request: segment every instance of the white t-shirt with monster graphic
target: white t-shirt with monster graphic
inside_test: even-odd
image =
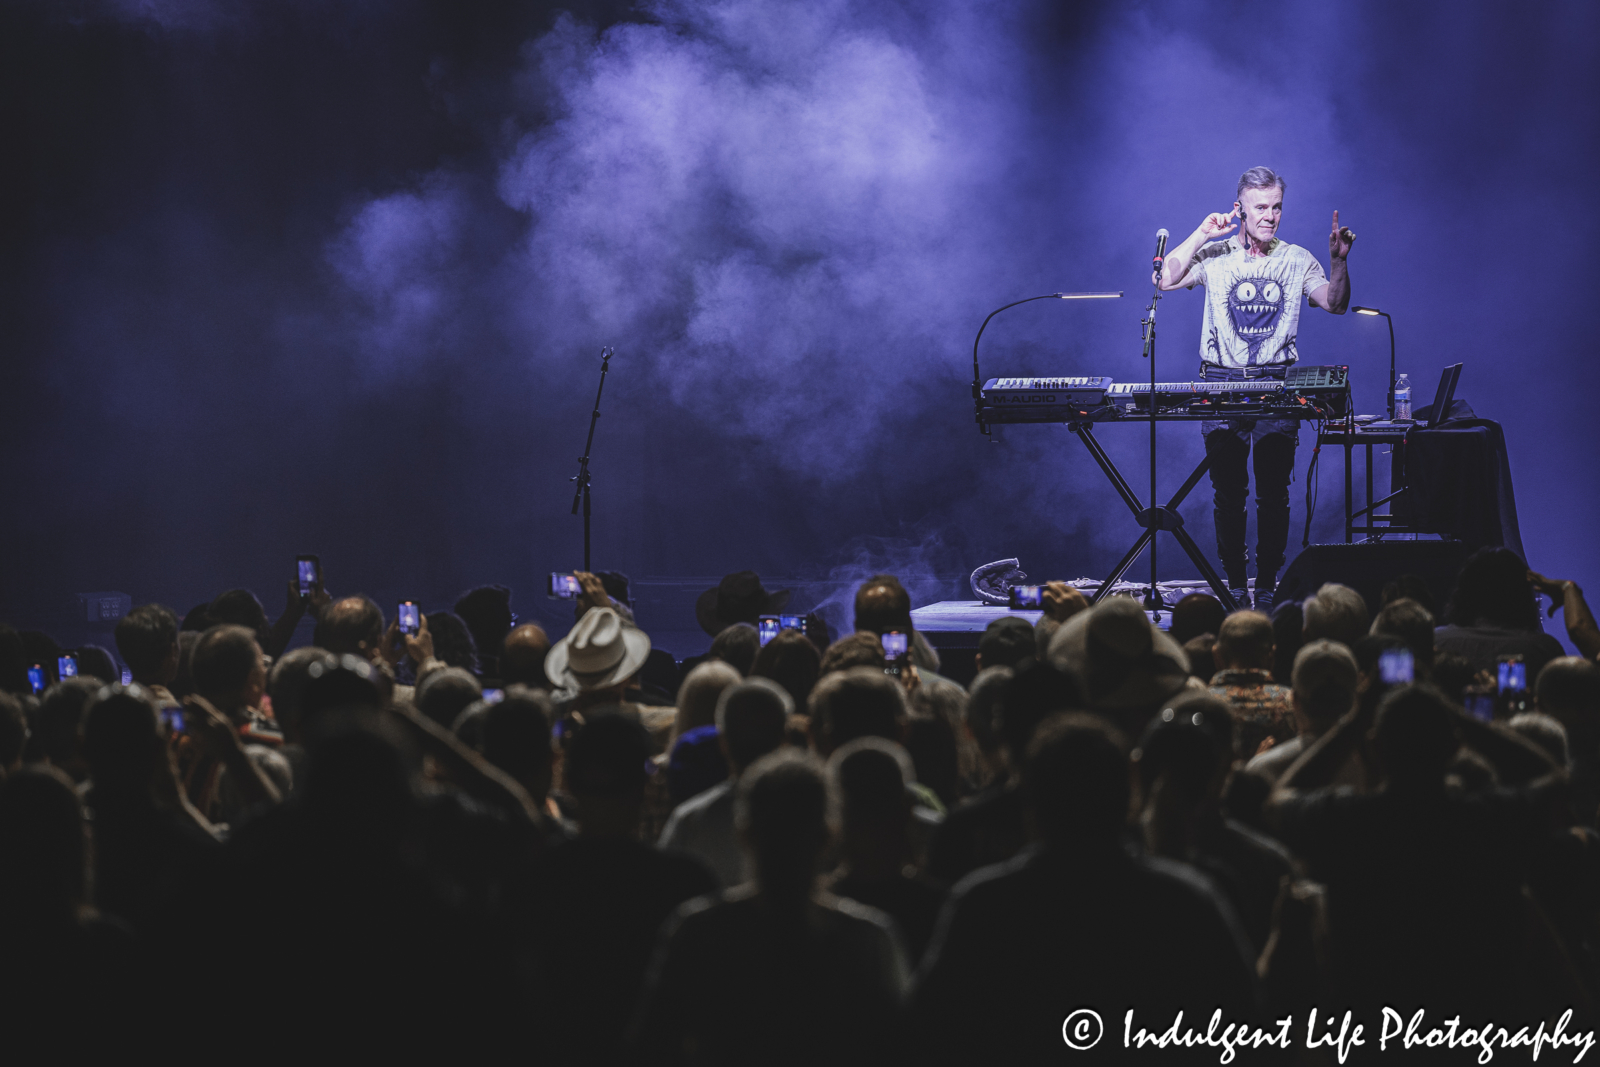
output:
[[[1266,256],[1250,256],[1234,238],[1203,245],[1190,266],[1185,284],[1189,289],[1198,284],[1206,287],[1201,346],[1201,361],[1231,368],[1265,365],[1286,365],[1297,361],[1296,338],[1303,299],[1328,282],[1319,261],[1305,248],[1275,239]]]

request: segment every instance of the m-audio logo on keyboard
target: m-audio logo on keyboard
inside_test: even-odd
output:
[[[998,404],[1017,404],[1040,403],[1051,404],[1058,403],[1055,394],[1014,394],[1000,393],[990,398],[992,402]]]

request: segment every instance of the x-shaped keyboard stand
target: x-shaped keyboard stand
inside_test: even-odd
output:
[[[1068,422],[1068,429],[1077,435],[1116,489],[1144,531],[1090,599],[1090,603],[1099,603],[1122,577],[1148,545],[1152,547],[1157,532],[1163,530],[1171,533],[1199,570],[1228,613],[1238,610],[1238,604],[1220,577],[1185,528],[1178,508],[1209,469],[1209,456],[1204,458],[1165,506],[1145,507],[1095,437],[1092,422]]]

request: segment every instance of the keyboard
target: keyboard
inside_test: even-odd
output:
[[[1349,383],[1348,366],[1290,366],[1284,378],[1266,377],[1242,380],[1209,380],[1155,383],[1153,390],[1157,417],[1178,419],[1256,415],[1265,417],[1320,418],[1348,412]],[[1153,388],[1149,382],[1115,382],[1104,376],[990,378],[979,395],[977,418],[983,424],[1108,421],[1129,415],[1149,415]]]

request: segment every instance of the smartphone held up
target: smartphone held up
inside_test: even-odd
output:
[[[904,672],[904,668],[909,662],[909,634],[897,631],[886,631],[880,638],[886,661],[885,673],[899,678]]]
[[[783,630],[788,629],[798,630],[803,633],[805,629],[805,615],[761,615],[758,620],[758,630],[760,645],[764,647]]]
[[[581,586],[576,576],[571,573],[551,572],[549,576],[547,595],[554,599],[576,599],[582,592]]]
[[[1013,585],[1009,591],[1009,609],[1014,610],[1040,610],[1043,606],[1043,585]]]
[[[296,578],[299,595],[302,600],[309,598],[321,582],[320,571],[320,561],[318,556],[306,554],[296,556]]]
[[[408,636],[415,636],[421,629],[421,614],[419,604],[414,601],[403,601],[398,604],[397,615],[397,622],[399,631]]]

